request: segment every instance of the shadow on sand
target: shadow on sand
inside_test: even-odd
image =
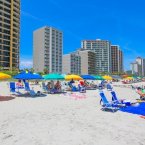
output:
[[[15,99],[15,97],[9,96],[0,96],[0,101],[7,101]]]

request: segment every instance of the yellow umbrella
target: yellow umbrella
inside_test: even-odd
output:
[[[110,80],[114,79],[110,76],[109,76],[106,75],[102,77],[106,80]]]
[[[11,78],[11,76],[7,74],[3,73],[0,72],[0,79],[7,79]]]
[[[76,80],[83,80],[83,78],[79,77],[81,76],[75,75],[71,74],[73,75],[67,75],[65,76],[65,80],[73,80],[71,79]]]

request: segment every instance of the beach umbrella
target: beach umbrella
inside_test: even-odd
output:
[[[93,76],[97,79],[95,80],[104,80],[104,78],[103,77],[98,75],[99,76]]]
[[[17,75],[13,77],[14,79],[27,80],[34,80],[43,79],[41,75],[35,73],[27,72],[29,71],[26,71],[22,72]]]
[[[81,76],[70,74],[72,75],[67,75],[65,76],[65,80],[73,80],[71,79],[76,80],[83,80],[83,78],[79,77]]]
[[[82,75],[81,77],[86,80],[95,80],[97,79],[93,76],[89,75]]]
[[[142,79],[142,77],[138,76],[137,79]]]
[[[128,77],[123,79],[127,80],[133,80],[135,78],[131,77]]]
[[[130,77],[126,74],[121,76],[123,77],[121,78],[125,78]]]
[[[102,77],[106,80],[110,80],[114,79],[110,76],[109,76],[106,75]]]
[[[47,80],[64,80],[64,77],[62,75],[58,74],[46,74],[48,75],[44,75],[43,78]]]
[[[0,79],[10,79],[12,77],[10,75],[0,72]]]
[[[138,77],[136,76],[131,77],[134,79],[138,79]]]

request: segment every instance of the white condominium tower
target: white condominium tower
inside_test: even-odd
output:
[[[81,43],[82,46],[81,47],[85,50],[91,50],[95,52],[96,54],[96,73],[109,72],[111,72],[112,69],[111,68],[111,43],[107,40],[102,40],[98,39],[96,40],[83,40]]]
[[[96,64],[95,60],[96,56],[95,52],[88,50],[82,50],[80,49],[77,51],[81,58],[81,74],[84,75],[88,74],[91,75],[96,74]]]
[[[145,76],[145,59],[140,57],[137,57],[135,61],[136,62],[131,63],[131,66],[132,74],[140,76]]]
[[[47,69],[49,73],[61,73],[62,71],[62,64],[63,40],[63,34],[61,31],[51,27],[46,26],[34,31],[33,36],[33,67],[36,72],[41,72],[45,70],[43,69]]]

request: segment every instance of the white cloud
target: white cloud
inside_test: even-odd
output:
[[[30,18],[38,21],[42,21],[43,20],[27,12],[21,10],[21,13],[22,15]]]

